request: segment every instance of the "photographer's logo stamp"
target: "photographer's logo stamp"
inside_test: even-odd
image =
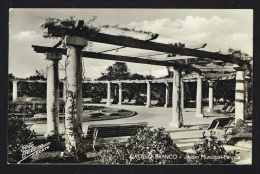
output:
[[[22,160],[21,160],[16,164],[19,164],[26,159],[34,154],[37,154],[42,152],[48,149],[49,149],[50,142],[43,144],[42,144],[38,146],[34,146],[33,142],[30,142],[30,143],[21,147],[22,156]]]

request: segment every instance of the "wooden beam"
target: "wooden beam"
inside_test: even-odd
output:
[[[207,74],[203,74],[201,75],[208,79],[212,79],[227,78],[234,78],[235,76],[236,75],[232,73],[230,74],[218,74],[211,73]],[[197,74],[189,74],[184,76],[183,75],[183,79],[187,80],[190,79],[197,79]]]
[[[122,56],[116,55],[106,54],[91,52],[84,51],[83,56],[84,57],[94,58],[99,59],[111,60],[122,61],[136,63],[148,64],[152,65],[167,66],[172,66],[176,67],[177,66],[181,66],[170,62],[163,61],[159,61],[147,59],[131,57],[126,56]]]
[[[201,50],[191,49],[187,48],[183,48],[168,44],[159,43],[147,41],[140,40],[129,37],[123,36],[116,36],[102,33],[98,33],[92,38],[84,38],[84,39],[108,44],[118,45],[128,47],[144,49],[177,54],[183,55],[192,56],[203,58],[208,58],[216,60],[221,60],[225,62],[228,62],[240,65],[247,64],[249,64],[247,62],[240,59],[235,58],[230,55],[225,55],[217,53],[209,52]],[[53,27],[48,27],[48,33],[53,35],[52,36],[60,37],[63,35],[58,27],[52,26]],[[83,39],[84,33],[79,32],[78,31],[77,36]],[[65,35],[70,33],[70,31],[68,31]],[[68,36],[67,39],[69,38]]]
[[[52,53],[53,52],[58,53],[62,53],[60,54],[66,55],[67,53],[65,48],[58,48],[48,47],[42,46],[32,45],[32,48],[33,46],[35,52],[40,53],[44,53],[48,52]]]
[[[203,48],[208,44],[204,43],[198,43],[200,44],[192,45],[185,48],[195,49],[199,49]]]
[[[19,81],[31,83],[46,83],[46,80],[35,80],[25,79],[21,79],[17,78],[19,79],[10,79],[10,81]]]
[[[208,71],[219,71],[232,72],[236,71],[233,67],[229,66],[225,67],[226,66],[222,67],[218,67],[204,66],[194,66],[194,67],[199,69],[203,72]]]
[[[189,69],[198,73],[202,73],[201,72],[199,69],[192,67],[186,66],[188,65],[183,65],[175,63],[164,61],[159,61],[147,59],[138,58],[134,57],[124,56],[115,55],[99,53],[84,51],[82,54],[83,58],[84,57],[99,59],[109,60],[122,61],[134,63],[138,63],[145,64],[163,66],[172,66],[175,68]],[[62,48],[55,48],[55,49],[51,47],[45,47],[33,45],[32,46],[37,53],[55,52],[56,51],[61,54],[66,55],[66,49]]]
[[[153,60],[168,61],[180,60],[193,59],[198,59],[198,57],[184,56],[175,56],[177,57],[173,57],[159,58],[154,58]]]

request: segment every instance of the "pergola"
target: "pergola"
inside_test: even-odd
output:
[[[201,112],[202,96],[202,84],[203,72],[210,71],[218,71],[216,67],[202,67],[194,65],[184,64],[174,61],[182,59],[179,57],[171,57],[163,59],[153,59],[128,56],[107,54],[103,52],[98,52],[84,51],[83,48],[87,46],[89,41],[110,44],[117,46],[134,48],[139,49],[157,51],[158,53],[171,54],[178,54],[183,56],[191,56],[191,57],[216,61],[222,61],[226,63],[230,63],[235,65],[229,67],[228,71],[236,74],[235,109],[236,119],[244,119],[244,104],[245,78],[244,71],[253,67],[246,61],[236,58],[232,55],[225,55],[220,53],[216,53],[204,51],[197,48],[190,48],[180,47],[172,45],[154,42],[150,40],[146,40],[146,41],[124,36],[118,36],[101,33],[96,34],[94,37],[88,38],[84,37],[84,32],[80,32],[85,21],[79,21],[77,25],[69,31],[61,32],[59,28],[55,26],[48,27],[48,33],[56,37],[60,37],[67,48],[58,48],[57,44],[54,47],[32,46],[37,53],[45,53],[49,67],[54,67],[49,69],[47,80],[47,90],[49,94],[47,96],[47,134],[54,135],[58,135],[58,115],[57,111],[58,105],[58,98],[57,94],[58,88],[58,62],[61,58],[61,55],[66,55],[69,61],[65,71],[67,71],[66,84],[67,101],[65,107],[65,130],[67,139],[70,143],[66,145],[66,149],[70,151],[72,147],[77,147],[77,145],[80,141],[80,137],[82,133],[81,127],[82,121],[81,117],[82,109],[82,70],[81,57],[90,58],[112,60],[153,65],[174,67],[174,76],[172,80],[173,85],[172,98],[172,120],[169,124],[169,128],[179,128],[184,126],[182,120],[180,120],[182,107],[180,103],[181,99],[181,90],[182,72],[188,70],[197,74],[185,80],[191,80],[196,79],[197,83],[197,108],[196,117],[204,117]],[[213,98],[212,85],[210,85],[210,98]],[[209,78],[210,80],[214,80],[214,77]],[[227,74],[222,76],[226,78]],[[119,80],[115,83],[121,83]],[[147,86],[147,90],[151,87]],[[226,71],[222,69],[221,72]],[[150,85],[149,80],[147,84]],[[183,58],[185,61],[187,58]]]
[[[110,84],[118,84],[119,88],[119,100],[118,105],[122,105],[122,84],[125,83],[131,84],[146,83],[147,85],[147,102],[146,106],[148,109],[151,105],[151,84],[154,83],[164,83],[166,86],[165,91],[165,101],[166,101],[164,106],[167,107],[169,106],[169,83],[170,83],[174,82],[172,78],[166,78],[162,79],[142,80],[96,80],[92,81],[90,80],[86,80],[82,81],[82,83],[89,84],[107,84],[107,101],[106,105],[110,105],[111,91]],[[233,73],[224,74],[206,73],[208,74],[203,74],[203,78],[202,79],[209,82],[209,98],[210,96],[209,105],[209,111],[210,113],[213,109],[213,85],[214,81],[225,80],[230,80],[235,78],[235,74]],[[180,84],[181,82],[181,101],[182,107],[181,107],[183,110],[184,98],[184,90],[183,85],[184,87],[184,82],[188,83],[189,82],[197,82],[197,74],[186,74],[188,75],[183,75]],[[11,79],[12,82],[13,80],[13,101],[17,101],[17,82],[19,81],[33,83],[47,83],[47,81],[45,80],[34,80],[17,78],[15,79]],[[65,102],[66,100],[66,81],[62,79],[58,80],[63,83],[63,98]],[[223,68],[219,68],[218,71],[224,71],[222,72],[231,71],[225,67]],[[47,94],[50,93],[47,89]]]

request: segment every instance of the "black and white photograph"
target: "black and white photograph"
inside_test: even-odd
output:
[[[221,165],[252,165],[253,95],[253,9],[187,9],[169,8],[165,9],[139,8],[9,8],[8,81],[8,119],[7,164],[24,165],[44,164],[117,165]]]

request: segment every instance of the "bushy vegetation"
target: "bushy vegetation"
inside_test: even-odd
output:
[[[193,154],[188,154],[184,152],[180,151],[179,147],[175,144],[168,133],[166,133],[164,128],[160,128],[151,130],[152,127],[147,126],[143,126],[138,129],[137,135],[131,137],[125,142],[121,142],[117,141],[111,142],[107,142],[104,148],[98,152],[95,159],[95,163],[100,164],[231,164],[232,160],[236,158],[236,152],[226,152],[223,146],[223,142],[217,140],[212,133],[208,140],[203,133],[203,138],[201,143],[195,144],[193,148],[194,152]]]
[[[125,142],[114,141],[113,143],[108,142],[103,150],[99,151],[95,160],[96,163],[105,164],[181,164],[185,163],[184,158],[179,158],[180,157],[184,157],[185,154],[182,152],[180,150],[173,141],[168,133],[165,133],[165,128],[160,128],[152,130],[150,126],[144,126],[139,128],[137,134],[131,137]],[[172,155],[176,155],[178,158],[173,159]],[[167,159],[166,158],[171,156],[172,159]]]
[[[23,145],[28,144],[33,135],[32,133],[27,127],[22,120],[17,118],[18,117],[12,117],[8,119],[8,158],[8,162],[13,163],[20,159],[21,161],[22,154],[20,150],[22,146]]]
[[[225,148],[223,146],[223,142],[219,140],[214,136],[215,132],[211,131],[211,134],[209,138],[207,138],[204,136],[205,132],[203,132],[203,134],[202,143],[196,144],[195,143],[193,149],[195,152],[196,153],[191,156],[193,156],[196,158],[188,158],[188,163],[191,164],[231,164],[232,160],[236,158],[236,151],[230,152],[226,152]]]

